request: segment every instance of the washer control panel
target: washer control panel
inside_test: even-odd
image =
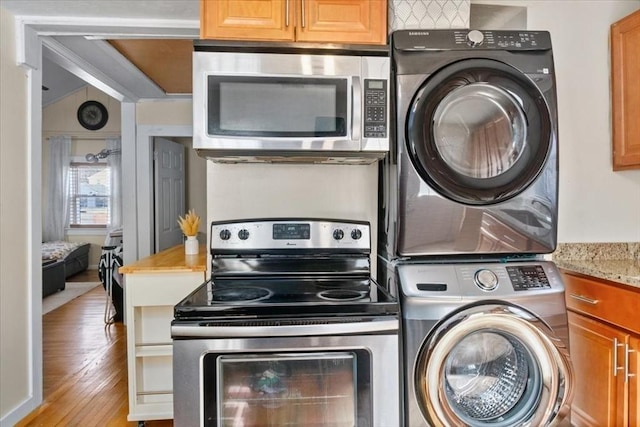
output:
[[[483,292],[493,293],[504,291],[508,291],[509,287],[514,291],[540,290],[551,288],[550,278],[545,270],[543,263],[526,263],[528,264],[505,265],[500,264],[468,265],[458,266],[458,278],[463,284],[466,283]]]
[[[511,281],[514,290],[519,291],[525,290],[551,288],[549,280],[542,266],[540,265],[529,265],[525,266],[518,266],[506,267],[507,272]]]
[[[416,298],[437,299],[448,298],[453,300],[482,299],[498,299],[514,297],[537,298],[541,294],[564,293],[564,287],[560,274],[556,266],[552,262],[541,260],[516,261],[481,263],[438,264],[434,263],[414,263],[400,264],[396,266],[399,283],[403,295],[409,298]]]

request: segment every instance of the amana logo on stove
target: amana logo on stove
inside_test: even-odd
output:
[[[427,31],[409,31],[409,35],[412,36],[428,36],[429,34],[429,32]]]
[[[297,245],[296,243],[286,242],[286,245],[289,246],[297,246]]]

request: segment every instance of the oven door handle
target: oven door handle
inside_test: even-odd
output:
[[[211,326],[199,324],[181,325],[172,325],[171,330],[172,338],[240,338],[263,337],[338,335],[369,334],[392,332],[398,331],[399,323],[396,318],[361,322],[329,323],[322,324],[278,325],[260,325],[258,320],[251,326]]]

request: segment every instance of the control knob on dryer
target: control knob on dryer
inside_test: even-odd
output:
[[[466,35],[468,45],[472,47],[474,47],[478,46],[482,44],[484,40],[484,35],[481,31],[477,30],[472,30]]]

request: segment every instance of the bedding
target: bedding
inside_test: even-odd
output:
[[[65,265],[65,279],[87,269],[88,264],[90,244],[83,242],[53,241],[51,242],[42,242],[42,257],[43,261],[48,260],[62,260]]]

